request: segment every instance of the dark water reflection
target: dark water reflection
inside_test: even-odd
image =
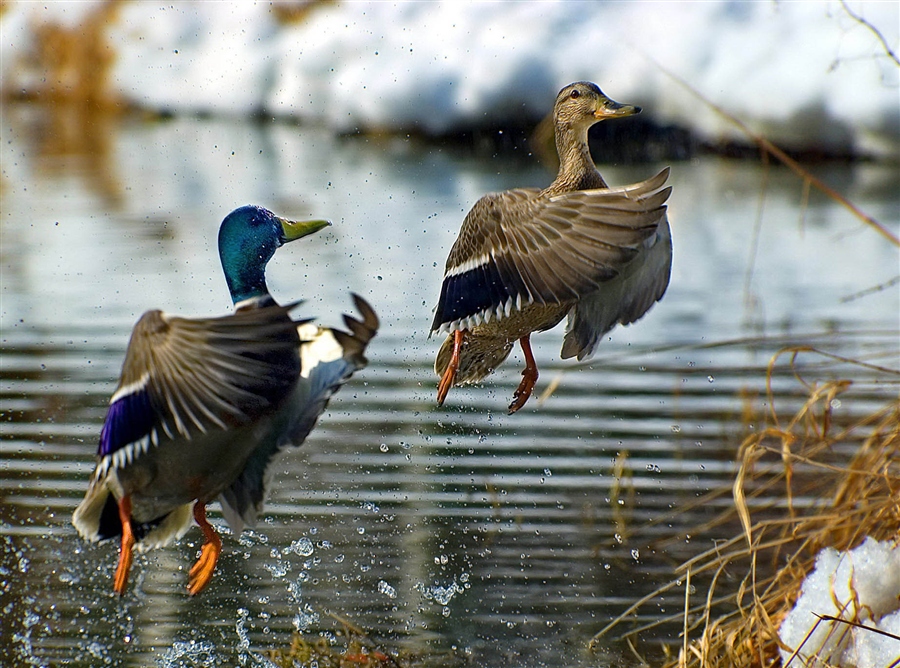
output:
[[[397,140],[335,140],[311,128],[198,120],[124,124],[98,157],[95,149],[50,150],[35,111],[6,108],[2,128],[3,173],[0,428],[0,644],[13,665],[264,665],[258,651],[288,645],[291,632],[337,628],[329,612],[347,618],[392,649],[422,652],[428,665],[538,666],[609,665],[621,650],[587,654],[587,641],[614,616],[671,577],[675,564],[711,546],[714,536],[686,537],[732,501],[727,494],[697,505],[707,491],[730,487],[737,444],[766,411],[765,370],[772,355],[787,345],[806,344],[840,355],[895,367],[900,303],[897,287],[846,300],[897,275],[897,251],[829,201],[812,195],[803,213],[798,180],[781,170],[770,171],[760,219],[762,174],[758,165],[710,160],[674,165],[671,215],[676,253],[670,294],[637,326],[614,332],[591,364],[579,366],[558,361],[559,332],[537,336],[535,350],[542,372],[538,393],[558,379],[554,394],[509,418],[503,411],[519,379],[516,357],[482,387],[452,391],[446,409],[435,408],[431,360],[439,342],[425,338],[445,256],[467,207],[486,190],[546,182],[549,174],[522,157],[485,159]],[[196,529],[176,546],[137,557],[130,593],[120,600],[111,591],[115,546],[82,544],[68,522],[92,468],[99,429],[132,324],[150,306],[193,315],[225,312],[230,305],[215,253],[215,231],[224,213],[248,201],[266,205],[287,216],[327,216],[336,223],[326,233],[281,251],[270,269],[272,291],[281,299],[307,298],[301,313],[335,324],[352,288],[374,303],[385,326],[371,347],[371,365],[338,394],[305,447],[282,459],[263,521],[256,530],[229,537],[210,589],[194,600],[185,596],[186,573],[200,544]],[[900,192],[896,168],[831,168],[822,175],[897,233]],[[848,424],[897,394],[876,372],[810,354],[800,358],[800,370],[813,381],[846,376],[856,381],[834,418]],[[786,414],[803,403],[807,392],[783,363],[772,378],[778,409]],[[677,613],[684,604],[682,587],[636,615],[636,624]],[[614,184],[645,177],[656,165],[603,170]],[[678,625],[645,636],[642,649],[652,652],[659,638],[676,638]]]

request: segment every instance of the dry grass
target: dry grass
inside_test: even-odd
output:
[[[323,6],[332,5],[337,4],[337,0],[281,0],[270,4],[271,11],[277,22],[282,25],[295,25],[300,24],[306,21],[313,10]]]
[[[734,507],[704,529],[731,524],[740,528],[730,540],[685,562],[676,571],[677,579],[640,601],[593,638],[592,645],[641,605],[683,584],[686,591],[682,640],[666,667],[756,667],[780,665],[778,627],[799,596],[802,581],[813,568],[817,553],[826,546],[848,551],[869,536],[879,540],[900,540],[900,403],[893,399],[871,414],[846,426],[835,426],[832,411],[851,384],[848,380],[807,385],[809,396],[804,405],[789,419],[778,414],[770,384],[768,391],[769,410],[765,427],[745,438],[738,453],[738,469],[732,489]],[[690,581],[699,577],[710,582],[703,601],[692,602]],[[736,588],[720,594],[717,586],[725,574],[745,573]],[[841,458],[841,444],[862,443],[853,456]],[[878,367],[890,385],[897,382],[898,372]],[[808,349],[792,349],[791,362]],[[819,500],[801,508],[798,498]],[[769,379],[779,358],[777,354],[769,366]],[[636,635],[649,629],[645,626],[628,634]],[[839,623],[855,623],[851,616]]]
[[[122,0],[106,0],[91,10],[80,24],[72,26],[50,21],[40,23],[34,27],[34,40],[31,48],[16,64],[12,80],[32,82],[22,88],[18,86],[4,86],[4,93],[13,97],[18,96],[56,104],[65,103],[86,105],[94,111],[116,109],[121,103],[112,91],[111,75],[116,56],[107,39],[107,30],[117,22]]]
[[[265,656],[278,667],[291,668],[298,665],[307,666],[315,665],[319,668],[400,668],[397,658],[382,650],[359,628],[347,620],[332,614],[330,617],[342,627],[334,635],[338,640],[334,642],[323,636],[307,637],[299,633],[294,633],[289,648],[267,651]]]

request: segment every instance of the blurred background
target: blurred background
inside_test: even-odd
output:
[[[167,7],[137,2],[3,2],[2,79],[5,98],[80,102],[108,112],[138,109],[162,115],[202,115],[271,119],[322,126],[338,134],[416,135],[434,138],[533,128],[560,87],[574,80],[594,80],[612,97],[645,106],[645,121],[658,129],[688,133],[687,147],[656,149],[661,155],[732,143],[752,146],[752,141],[711,105],[718,105],[783,148],[825,155],[896,158],[900,142],[897,63],[898,7],[889,2],[715,2],[691,3],[543,2],[445,2],[407,3],[325,2],[225,3],[179,2]]]
[[[900,5],[894,2],[179,2],[1,2],[0,232],[0,647],[15,665],[263,665],[299,637],[347,647],[348,622],[403,665],[580,666],[635,665],[633,652],[613,634],[588,651],[591,636],[638,600],[674,579],[674,566],[734,534],[736,525],[700,528],[728,506],[741,439],[764,428],[774,409],[789,414],[806,401],[809,384],[846,379],[854,382],[832,409],[834,424],[852,425],[895,397],[900,326]],[[372,302],[383,322],[367,368],[337,395],[304,448],[284,458],[260,527],[226,539],[218,574],[202,597],[189,600],[183,586],[201,538],[193,530],[176,546],[137,557],[132,590],[121,600],[110,589],[117,546],[82,544],[68,521],[92,470],[99,431],[133,323],[150,307],[191,316],[227,313],[231,306],[215,250],[217,224],[236,205],[261,204],[286,217],[330,217],[334,227],[281,251],[269,267],[270,285],[278,300],[306,299],[299,314],[336,326],[353,289]],[[610,184],[632,183],[671,165],[674,266],[668,294],[638,324],[612,331],[594,360],[579,365],[558,360],[561,328],[533,339],[542,374],[533,401],[513,417],[504,413],[522,367],[516,354],[483,385],[452,391],[444,409],[435,408],[433,358],[441,341],[427,336],[447,254],[468,208],[485,192],[550,183],[556,164],[546,120],[558,89],[574,80],[594,80],[612,99],[644,107],[640,117],[595,125],[590,140],[597,165]],[[685,592],[681,582],[627,618],[634,648],[656,664],[680,645]],[[772,357],[790,346],[805,349],[791,364],[790,355]],[[859,446],[853,438],[834,447],[839,455]]]

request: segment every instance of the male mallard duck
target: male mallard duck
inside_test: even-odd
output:
[[[639,107],[612,102],[594,83],[576,82],[560,90],[553,109],[556,145],[560,160],[558,177],[545,190],[525,188],[485,195],[469,211],[449,255],[431,333],[449,332],[436,358],[435,371],[439,375],[438,404],[442,404],[451,386],[480,381],[504,361],[518,339],[527,363],[509,409],[510,414],[520,409],[528,399],[539,375],[530,346],[530,333],[550,329],[569,315],[561,356],[583,359],[594,352],[599,338],[618,323],[628,324],[640,318],[666,292],[671,268],[671,240],[665,204],[672,188],[662,188],[668,176],[668,168],[644,182],[610,189],[594,166],[588,147],[588,129],[603,119],[625,117],[641,112]]]
[[[220,227],[218,241],[222,266],[236,310],[231,316],[188,320],[155,310],[143,314],[132,332],[119,381],[101,431],[97,465],[85,497],[74,513],[73,523],[85,540],[96,541],[121,536],[121,549],[113,588],[121,595],[125,589],[134,550],[163,546],[187,532],[192,516],[206,537],[198,560],[189,573],[189,593],[198,594],[211,579],[223,543],[206,518],[206,505],[218,497],[226,520],[235,534],[254,522],[266,495],[267,471],[277,453],[287,447],[301,445],[332,395],[354,372],[366,366],[365,348],[378,329],[378,319],[366,300],[353,295],[361,320],[343,316],[350,333],[290,319],[289,313],[298,303],[279,307],[266,288],[265,267],[279,246],[322,229],[328,221],[294,222],[280,218],[262,207],[246,206],[229,213]]]

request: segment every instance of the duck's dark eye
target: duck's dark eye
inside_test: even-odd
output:
[[[575,99],[579,97],[580,97],[580,91],[577,89],[573,89],[570,94],[570,98]]]

